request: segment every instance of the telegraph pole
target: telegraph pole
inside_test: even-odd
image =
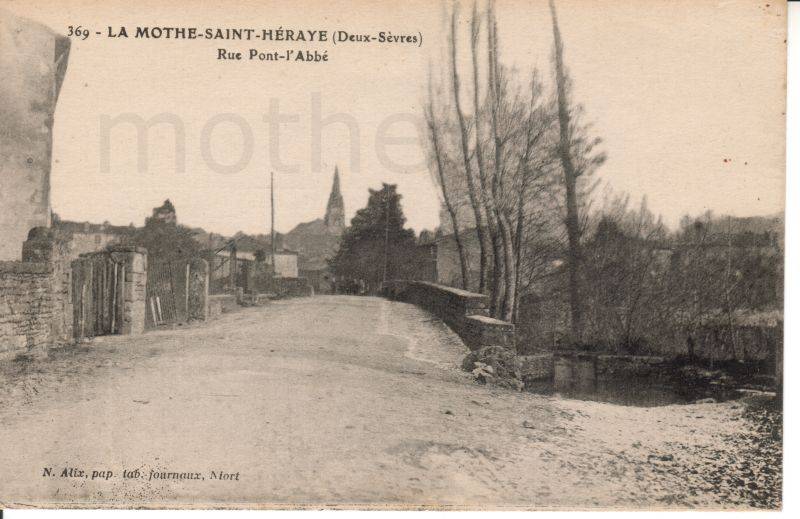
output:
[[[389,207],[388,190],[384,188],[384,200],[385,222],[384,250],[383,282],[385,284],[387,280],[388,262],[389,236]]]
[[[275,240],[275,213],[274,190],[274,172],[270,171],[270,199],[271,217],[270,222],[271,244],[271,259],[273,270],[274,272],[275,266],[276,245]]]

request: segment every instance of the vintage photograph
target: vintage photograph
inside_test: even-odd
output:
[[[748,0],[481,0],[181,1],[0,0],[0,508],[149,508],[481,510],[780,510],[783,503],[783,393],[787,4]]]

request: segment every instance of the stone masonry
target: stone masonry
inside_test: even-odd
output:
[[[62,344],[71,341],[73,337],[73,310],[71,288],[71,278],[72,274],[71,265],[70,245],[67,237],[48,228],[42,227],[35,227],[29,232],[28,238],[23,245],[22,258],[24,262],[32,262],[45,263],[50,265],[52,309],[51,327],[52,341],[56,344]]]
[[[123,262],[126,267],[125,273],[123,322],[121,331],[123,335],[144,333],[145,327],[145,311],[147,264],[147,251],[139,247],[125,246],[118,246],[110,249],[110,253],[119,261]]]
[[[53,313],[52,299],[50,296],[52,272],[48,264],[42,263],[7,262],[3,260],[0,264],[0,358],[27,353],[42,353],[51,343],[51,320]]]

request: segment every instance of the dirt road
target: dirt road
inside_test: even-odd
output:
[[[735,464],[761,464],[754,447],[764,434],[747,421],[742,402],[649,408],[635,408],[518,393],[478,385],[457,368],[465,352],[462,343],[443,325],[410,305],[371,298],[328,296],[279,302],[226,315],[210,323],[135,337],[103,337],[76,351],[65,351],[43,360],[6,363],[0,384],[0,506],[19,506],[29,503],[111,503],[122,506],[195,504],[214,507],[268,502],[272,505],[414,507],[434,504],[473,508],[740,507],[777,503],[780,479]],[[743,488],[735,479],[749,473]]]

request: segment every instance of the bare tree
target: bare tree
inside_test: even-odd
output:
[[[499,125],[500,112],[505,100],[503,95],[505,91],[501,82],[497,26],[494,10],[494,1],[490,0],[487,13],[488,36],[489,76],[492,138],[494,142],[494,174],[491,192],[491,197],[493,201],[493,209],[496,215],[499,234],[501,239],[505,268],[503,274],[505,288],[502,313],[502,318],[509,321],[513,319],[516,287],[516,259],[514,251],[514,244],[509,219],[503,208],[498,206],[496,200],[501,189],[504,175],[504,154],[505,137],[501,136]]]
[[[497,206],[495,199],[496,189],[490,189],[488,175],[483,153],[484,144],[482,140],[482,110],[480,100],[480,89],[478,51],[478,47],[480,31],[480,19],[477,9],[477,2],[474,2],[470,27],[472,67],[473,71],[473,94],[475,149],[474,147],[481,189],[482,201],[485,208],[492,246],[493,260],[490,313],[497,318],[503,316],[506,287],[504,282],[508,267],[504,247],[500,233]],[[494,185],[494,176],[491,183]]]
[[[462,289],[470,290],[468,263],[466,253],[462,241],[456,207],[451,199],[447,181],[447,175],[445,170],[446,158],[446,152],[440,140],[440,130],[437,121],[432,84],[432,79],[429,72],[429,82],[428,103],[426,109],[426,118],[437,176],[442,195],[443,201],[452,223],[454,240],[458,251],[461,271]]]
[[[490,260],[488,239],[484,222],[485,209],[479,189],[475,184],[472,168],[469,141],[469,129],[461,106],[460,95],[460,82],[457,64],[457,25],[458,15],[457,6],[454,6],[451,18],[451,28],[450,41],[452,76],[452,87],[455,109],[459,126],[461,150],[463,156],[464,174],[467,181],[469,198],[474,212],[476,228],[480,247],[480,263],[479,286],[478,290],[482,293],[486,291],[486,278],[487,270]]]
[[[537,226],[536,233],[540,235],[550,234],[550,230],[543,227],[549,223],[549,218],[542,218],[548,209],[546,201],[549,197],[548,191],[553,185],[548,181],[546,173],[553,161],[552,146],[546,141],[553,122],[551,107],[541,103],[541,86],[535,69],[531,79],[528,113],[523,134],[524,140],[517,158],[516,179],[517,177],[516,223],[514,237],[515,265],[515,296],[513,321],[517,323],[522,284],[523,260],[532,259],[535,263],[541,256],[538,250],[528,247],[524,254],[527,242],[526,234],[531,223]],[[525,210],[528,205],[534,206],[529,210]],[[529,277],[527,281],[531,282],[533,278]]]
[[[582,342],[582,308],[580,292],[581,230],[581,218],[579,214],[578,191],[578,182],[580,177],[589,173],[606,159],[602,153],[596,153],[594,149],[599,143],[599,139],[591,140],[587,138],[587,126],[582,126],[576,121],[577,111],[570,99],[570,77],[564,65],[563,52],[563,43],[558,23],[554,1],[550,0],[554,43],[554,56],[559,134],[558,154],[560,159],[564,178],[566,217],[565,221],[568,243],[568,285],[572,338],[576,342]]]
[[[477,3],[473,4],[469,30],[472,72],[470,93],[472,113],[466,116],[461,100],[461,83],[458,68],[458,9],[454,7],[450,21],[449,59],[451,68],[452,125],[438,123],[432,103],[428,101],[426,116],[434,128],[437,142],[431,144],[440,151],[433,153],[432,169],[437,169],[437,182],[449,192],[444,206],[454,227],[464,228],[465,222],[459,222],[458,205],[467,199],[474,216],[481,253],[480,291],[491,294],[491,315],[511,321],[516,319],[520,288],[530,289],[534,270],[539,275],[542,258],[551,256],[554,229],[544,229],[547,224],[553,226],[551,213],[561,208],[553,203],[555,184],[551,181],[554,160],[555,103],[542,102],[542,87],[535,73],[528,92],[515,79],[514,71],[503,66],[500,59],[498,29],[493,0],[484,12],[479,14]],[[448,168],[448,152],[451,148],[461,158],[457,168]],[[528,256],[533,242],[549,243],[540,253],[535,250],[529,261]],[[529,240],[525,237],[529,227],[547,239]],[[455,195],[452,186],[466,183],[466,189]],[[483,20],[486,27],[485,47],[481,46]],[[524,267],[526,280],[522,283],[520,271]]]

